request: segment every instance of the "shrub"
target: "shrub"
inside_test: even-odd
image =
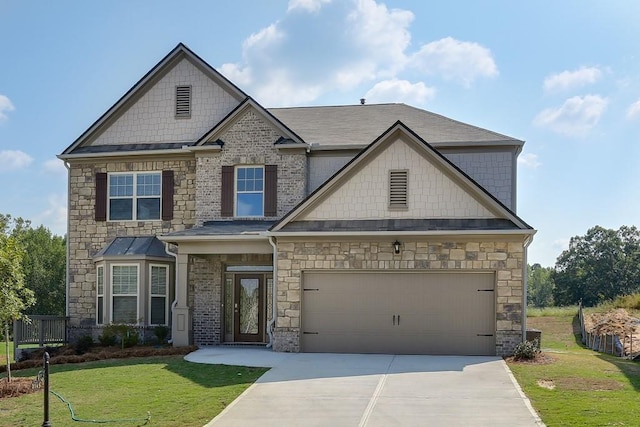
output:
[[[94,343],[92,336],[86,335],[81,337],[78,341],[75,346],[76,353],[79,355],[85,354],[87,352],[93,347]]]
[[[156,326],[154,329],[154,334],[157,338],[160,344],[164,343],[169,333],[169,328],[165,326]]]
[[[117,341],[117,335],[111,324],[103,329],[102,334],[97,338],[102,346],[107,347],[116,345]]]
[[[532,341],[525,341],[517,345],[514,351],[514,360],[531,360],[535,359],[540,352],[538,340],[536,339]]]

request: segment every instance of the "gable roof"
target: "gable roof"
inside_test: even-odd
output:
[[[524,141],[448,118],[431,112],[399,103],[383,104],[281,108],[268,109],[272,114],[286,124],[314,148],[326,149],[347,147],[362,148],[366,146],[396,122],[400,121],[435,147],[442,145],[451,146],[504,145],[522,147]]]
[[[270,228],[271,233],[286,232],[285,228],[295,232],[301,232],[306,227],[294,226],[287,226],[300,218],[304,218],[306,214],[324,201],[331,193],[349,180],[351,173],[358,170],[365,165],[369,157],[373,156],[387,145],[396,140],[401,136],[406,136],[408,141],[420,150],[421,148],[430,157],[438,168],[456,178],[466,189],[476,199],[499,219],[506,219],[512,223],[514,227],[506,227],[502,224],[495,228],[504,230],[513,229],[522,231],[533,232],[533,229],[496,198],[435,149],[401,121],[397,121],[322,185],[312,193]],[[442,230],[449,230],[452,225],[436,221],[431,221],[435,226]],[[306,224],[313,227],[318,227],[317,221],[307,221]],[[493,224],[488,221],[476,230],[487,230],[487,224]],[[365,221],[367,226],[371,227],[371,221]],[[405,225],[399,223],[401,228]]]
[[[64,159],[68,154],[76,153],[76,149],[95,136],[103,129],[112,123],[169,71],[183,59],[187,59],[207,75],[214,80],[228,93],[239,101],[247,97],[245,93],[182,43],[180,43],[148,72],[111,107],[68,147],[64,151],[59,157]]]
[[[288,143],[299,144],[307,148],[307,144],[294,132],[286,125],[257,102],[252,97],[247,97],[224,118],[198,139],[194,146],[200,146],[212,141],[215,141],[246,112],[251,109],[257,113],[270,123],[283,135],[289,140]]]

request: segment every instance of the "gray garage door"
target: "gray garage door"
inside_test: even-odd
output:
[[[495,281],[493,273],[411,272],[309,272],[303,272],[302,319],[301,347],[303,352],[475,355],[495,355],[495,302],[494,287]]]

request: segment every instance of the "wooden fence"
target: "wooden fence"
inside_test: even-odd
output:
[[[580,300],[578,313],[581,331],[582,343],[587,347],[598,352],[610,354],[620,357],[627,357],[631,358],[635,357],[640,349],[634,349],[633,342],[633,334],[628,337],[624,334],[621,340],[617,334],[606,334],[600,335],[594,334],[586,330],[584,320],[583,308]]]
[[[68,342],[67,337],[67,326],[68,318],[63,316],[36,315],[29,316],[30,321],[19,320],[14,322],[13,338],[14,344],[14,354],[17,361],[20,354],[20,345],[32,345],[37,344],[40,348],[50,344],[65,344]]]

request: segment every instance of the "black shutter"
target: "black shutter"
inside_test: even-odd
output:
[[[95,203],[95,221],[107,221],[107,173],[96,173],[95,176],[96,196]]]
[[[265,192],[264,217],[273,217],[277,216],[277,165],[265,165]]]
[[[174,205],[173,201],[174,191],[174,170],[163,170],[162,173],[162,211],[161,215],[163,221],[169,221],[173,219],[173,211]]]
[[[221,217],[233,217],[234,195],[234,166],[222,166],[222,177],[221,200]]]

